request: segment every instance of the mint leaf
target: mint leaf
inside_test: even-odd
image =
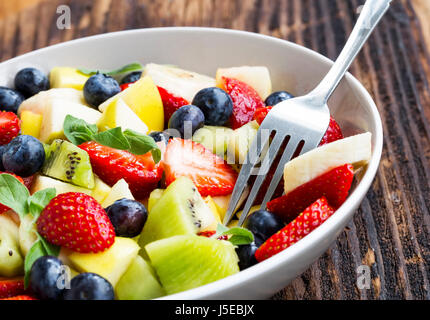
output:
[[[28,206],[29,212],[35,219],[36,220],[39,216],[40,214],[43,210],[56,195],[56,189],[52,188],[48,189],[45,189],[37,192],[28,198],[27,203],[28,201]]]
[[[117,128],[112,129],[93,135],[93,140],[100,144],[116,149],[123,150],[129,150],[131,146],[127,139],[124,135],[121,128],[117,126]]]
[[[41,242],[46,254],[46,255],[51,256],[56,256],[56,258],[59,254],[61,249],[61,247],[50,243],[44,238],[38,234],[39,238],[40,243]]]
[[[9,174],[0,174],[0,203],[12,209],[19,215],[21,219],[28,213],[28,205],[27,201],[30,195],[28,190],[18,179],[13,176]]]
[[[222,224],[218,224],[216,234],[211,237],[216,239],[223,236],[228,236],[231,243],[236,246],[241,245],[245,245],[250,244],[254,242],[254,237],[251,231],[248,230],[244,228],[239,227],[235,227],[230,229]]]
[[[142,155],[147,153],[151,151],[155,163],[158,163],[161,159],[161,151],[158,147],[154,139],[146,135],[144,135],[129,129],[124,131],[124,135],[128,141],[130,145],[130,149],[128,151],[134,154],[138,155]]]
[[[132,63],[124,66],[118,69],[110,71],[94,69],[79,69],[78,71],[86,75],[87,75],[91,76],[96,74],[99,73],[105,74],[111,76],[116,76],[121,75],[126,73],[130,73],[135,71],[139,71],[143,70],[144,67],[139,63]]]
[[[70,115],[67,115],[63,125],[64,133],[67,139],[75,145],[79,145],[88,141],[91,141],[93,136],[98,133],[98,129],[96,125],[91,125],[85,122],[84,120],[76,118]]]
[[[27,254],[25,258],[24,265],[24,270],[25,274],[24,279],[24,284],[25,288],[27,288],[29,283],[29,278],[32,266],[37,259],[43,256],[45,256],[45,250],[42,243],[40,241],[36,241],[31,248]]]

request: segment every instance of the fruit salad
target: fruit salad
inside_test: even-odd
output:
[[[13,88],[0,87],[0,298],[18,300],[148,300],[182,292],[228,277],[268,259],[292,246],[328,220],[346,200],[357,172],[366,166],[371,156],[371,134],[367,132],[345,138],[339,125],[333,117],[319,147],[295,158],[285,165],[284,176],[268,205],[261,203],[274,172],[265,172],[266,180],[244,225],[237,225],[242,210],[239,204],[234,218],[227,226],[222,223],[242,164],[246,161],[248,150],[262,122],[274,106],[294,96],[289,90],[273,92],[270,72],[265,66],[243,66],[219,69],[212,77],[170,65],[133,63],[116,70],[82,69],[58,66],[47,74],[35,68],[26,68],[16,74]],[[282,156],[283,150],[279,150],[275,163]]]

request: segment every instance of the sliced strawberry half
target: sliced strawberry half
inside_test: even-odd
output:
[[[223,196],[231,194],[237,179],[237,173],[221,158],[215,155],[201,144],[188,140],[184,140],[179,138],[171,139],[168,145],[164,156],[163,165],[165,176],[165,182],[167,186],[180,177],[185,176],[191,179],[194,183],[202,196]]]
[[[254,115],[257,109],[261,108],[265,106],[264,102],[255,89],[243,82],[238,80],[224,77],[222,79],[222,86],[225,91],[230,95],[233,101],[233,113],[230,120],[232,128],[235,129],[239,128],[253,120]]]
[[[158,85],[158,89],[163,103],[166,127],[171,117],[177,110],[183,106],[191,104],[188,101],[181,97],[178,97],[173,94],[169,92],[165,89],[159,86]]]
[[[5,145],[11,142],[14,138],[18,136],[20,132],[21,121],[14,112],[7,112],[1,111],[0,114],[0,145]]]
[[[94,173],[100,177],[104,182],[111,186],[117,183],[119,180],[124,179],[129,185],[131,191],[136,199],[145,199],[153,190],[157,188],[158,184],[162,177],[162,168],[160,164],[155,164],[151,153],[141,156],[137,156],[128,152],[107,147],[91,141],[78,146],[89,154]],[[158,145],[162,147],[163,143]]]
[[[256,251],[255,256],[258,262],[263,261],[281,252],[299,241],[309,234],[314,230],[320,226],[330,217],[336,212],[328,203],[326,198],[322,197],[307,208],[293,221],[276,234],[271,237]]]
[[[287,223],[295,219],[300,212],[301,212],[316,200],[323,196],[327,198],[329,203],[336,209],[340,207],[345,202],[352,184],[354,173],[352,165],[348,164],[335,168],[299,187],[287,194],[279,198],[273,200],[267,204],[268,211],[276,214],[282,218]]]
[[[24,288],[24,280],[21,276],[21,278],[5,279],[1,279],[0,277],[0,297],[1,299],[5,298],[9,298],[15,296],[21,295],[27,292]]]

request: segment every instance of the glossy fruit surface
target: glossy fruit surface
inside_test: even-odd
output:
[[[266,100],[265,99],[265,104],[268,106],[274,106],[278,104],[283,101],[288,100],[294,97],[293,95],[285,91],[277,91],[279,92],[275,92],[268,96]]]
[[[5,145],[12,141],[15,137],[17,137],[20,132],[20,129],[21,121],[14,112],[0,112],[0,145]]]
[[[109,76],[102,74],[98,73],[87,80],[84,87],[84,97],[88,104],[95,108],[96,108],[104,102],[115,95],[122,91],[117,81],[113,78]]]
[[[17,113],[18,109],[21,104],[25,99],[24,95],[21,93],[15,90],[5,87],[1,87],[0,85],[0,110],[8,112],[12,112]]]
[[[61,281],[61,277],[64,276],[64,266],[62,262],[57,258],[50,256],[45,256],[40,258],[35,261],[31,268],[30,281],[30,287],[37,297],[43,300],[61,300],[64,288],[58,285]]]
[[[122,79],[120,84],[122,85],[136,82],[137,81],[141,78],[142,74],[142,71],[136,71],[131,73],[130,73],[127,75]]]
[[[172,116],[169,121],[169,130],[175,130],[179,133],[182,138],[191,139],[194,133],[205,125],[205,117],[202,111],[197,107],[193,105],[188,105],[182,107],[175,112]]]
[[[155,142],[164,142],[167,146],[170,137],[169,136],[166,132],[162,132],[154,131],[149,134],[149,136],[153,138]]]
[[[181,97],[179,97],[171,93],[165,89],[161,87],[157,87],[160,94],[162,100],[164,111],[164,116],[166,125],[168,125],[168,123],[171,117],[176,111],[182,107],[190,104],[188,101]]]
[[[11,172],[17,175],[25,178],[33,175],[41,169],[45,160],[45,151],[41,142],[37,139],[31,136],[25,135],[21,135],[12,140],[5,148],[2,158],[3,165],[6,171]]]
[[[139,202],[132,200],[126,199],[122,199],[117,201],[109,207],[106,210],[109,217],[113,225],[115,230],[116,236],[132,238],[138,236],[141,232],[145,224],[148,217],[148,212],[144,205]]]
[[[114,291],[112,286],[107,280],[96,274],[92,273],[83,273],[72,279],[71,284],[71,289],[66,290],[64,294],[64,300],[115,300]]]
[[[285,225],[281,219],[273,213],[264,210],[260,210],[253,213],[247,218],[245,222],[244,227],[251,231],[254,235],[256,237],[264,242],[274,234],[283,228]]]
[[[50,86],[48,77],[41,71],[37,69],[33,68],[25,68],[18,72],[15,78],[15,88],[22,93],[27,97],[31,97],[39,93],[39,92],[49,90]]]
[[[222,126],[227,123],[232,114],[233,110],[233,102],[229,95],[223,90],[214,86],[213,88],[206,88],[198,92],[193,101],[192,104],[200,108],[205,116],[205,124],[212,126]]]
[[[247,245],[241,245],[236,248],[236,252],[238,256],[239,260],[239,267],[241,271],[246,269],[258,263],[258,262],[255,257],[255,253],[258,249],[258,246],[254,243]]]

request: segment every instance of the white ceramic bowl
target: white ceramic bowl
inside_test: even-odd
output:
[[[14,76],[21,68],[29,66],[38,67],[47,72],[54,66],[71,66],[91,68],[112,69],[134,61],[172,64],[214,76],[217,68],[245,65],[265,65],[270,69],[275,90],[283,89],[298,95],[306,93],[319,82],[332,64],[330,60],[308,49],[283,40],[251,33],[220,29],[198,28],[162,28],[137,30],[107,34],[72,41],[32,52],[0,64],[0,85],[11,85]],[[329,103],[331,111],[347,136],[366,131],[373,133],[373,155],[365,173],[359,180],[345,204],[324,224],[298,243],[281,253],[243,272],[211,284],[172,296],[165,299],[266,299],[283,288],[322,255],[350,221],[370,186],[378,168],[382,150],[383,136],[381,121],[376,107],[371,97],[362,85],[349,74],[341,83]]]

